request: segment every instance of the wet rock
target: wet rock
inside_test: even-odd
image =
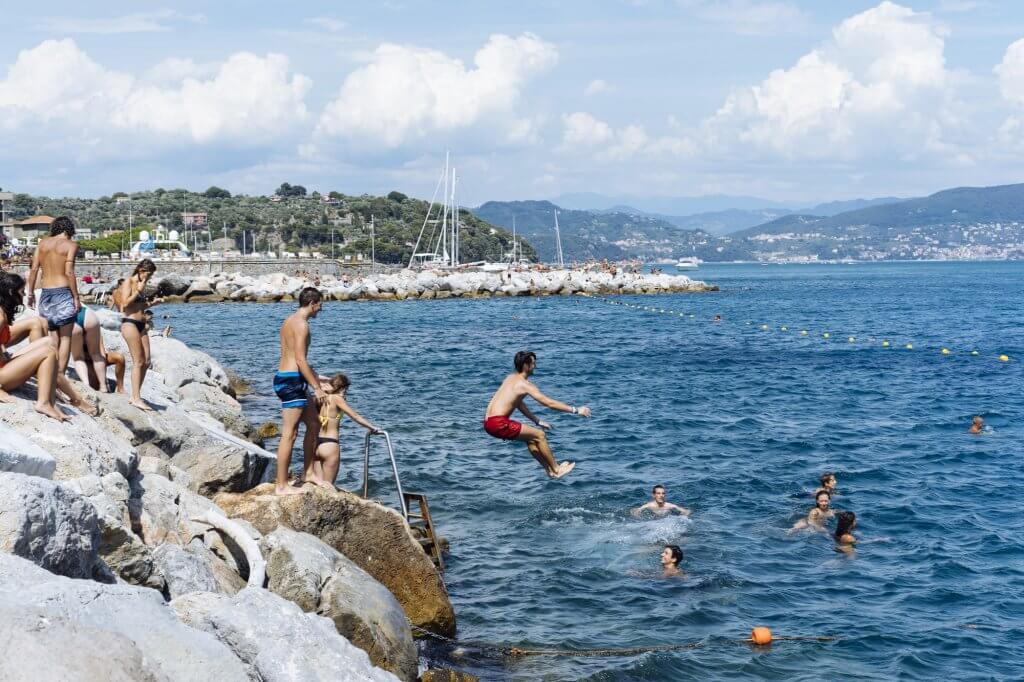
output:
[[[280,428],[276,422],[268,421],[261,425],[257,430],[257,435],[262,439],[266,439],[278,437],[280,436]]]
[[[56,461],[50,454],[28,439],[3,424],[0,424],[0,472],[19,473],[47,478],[52,478],[56,468]]]
[[[158,277],[155,288],[157,297],[165,297],[173,295],[178,296],[184,295],[189,289],[192,283],[191,278],[177,273],[169,273]]]
[[[47,622],[102,631],[130,641],[144,656],[149,669],[162,680],[216,680],[220,682],[248,682],[247,668],[228,648],[209,634],[195,630],[181,623],[157,591],[128,585],[103,584],[88,580],[74,580],[52,574],[20,558],[0,554],[0,608],[44,618]],[[57,647],[50,652],[58,661],[65,655],[82,655],[69,645]],[[31,677],[23,679],[61,679]]]
[[[204,593],[190,594],[176,599],[170,604],[184,623],[215,636],[245,663],[249,678],[266,682],[331,681],[340,679],[379,682],[394,682],[397,678],[385,671],[373,667],[365,654],[338,634],[329,620],[313,614],[304,613],[298,606],[266,590],[246,587],[233,597]]]
[[[230,516],[247,519],[263,534],[271,533],[280,525],[316,536],[348,558],[382,584],[395,596],[412,624],[441,634],[452,635],[455,630],[455,616],[444,584],[436,568],[411,533],[399,512],[343,491],[333,492],[317,487],[300,495],[276,496],[272,484],[265,484],[245,493],[216,495],[214,502]]]
[[[73,490],[42,478],[14,473],[1,473],[0,478],[0,551],[22,557],[55,574],[76,578],[92,578],[109,579],[109,573],[99,558],[100,532],[95,510],[89,502]]]
[[[373,664],[391,672],[407,682],[415,680],[417,673],[417,654],[411,631],[400,605],[386,588],[344,556],[314,536],[280,527],[260,540],[260,547],[267,562],[268,588],[275,593],[295,603],[305,611],[318,613],[331,619],[339,633],[368,654]]]
[[[420,678],[420,682],[479,682],[479,678],[471,674],[447,668],[435,668],[426,670]]]

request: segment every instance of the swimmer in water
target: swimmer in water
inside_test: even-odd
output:
[[[720,323],[722,319],[720,314],[716,314],[713,319],[714,322],[716,323]]]
[[[587,406],[577,407],[546,397],[530,380],[537,367],[535,352],[521,351],[514,356],[515,372],[508,375],[487,406],[483,426],[485,431],[493,437],[508,441],[517,440],[525,442],[529,451],[551,478],[561,478],[573,470],[575,463],[569,461],[557,463],[546,438],[546,431],[552,428],[550,424],[537,418],[524,403],[525,397],[531,397],[544,407],[585,417],[591,417],[591,410]],[[516,409],[538,426],[531,427],[509,418]]]
[[[644,511],[649,511],[656,516],[664,516],[670,513],[675,512],[683,515],[689,517],[691,513],[688,509],[679,506],[665,501],[666,492],[665,487],[659,484],[654,486],[652,490],[652,494],[653,500],[631,511],[632,516],[639,518]]]
[[[984,419],[980,416],[974,416],[971,427],[969,429],[969,433],[973,435],[979,435],[983,433],[984,427]]]
[[[684,575],[680,569],[679,565],[683,559],[683,553],[680,547],[676,545],[666,545],[660,557],[664,577],[672,577]]]
[[[858,541],[852,533],[856,526],[856,517],[853,511],[841,511],[836,515],[837,521],[837,526],[834,536],[836,543],[837,550],[849,553],[853,553],[853,545]]]
[[[835,495],[837,483],[837,480],[835,474],[831,472],[824,472],[820,478],[820,487],[815,491],[815,495],[822,491],[827,492],[830,497]]]
[[[829,508],[831,495],[825,490],[819,490],[815,496],[815,507],[811,509],[806,518],[798,520],[794,525],[787,533],[790,534],[801,529],[808,528],[821,532],[825,532],[827,522],[835,516],[835,512]]]

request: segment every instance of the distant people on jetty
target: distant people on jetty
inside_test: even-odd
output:
[[[548,443],[545,432],[552,428],[550,424],[537,418],[523,402],[526,397],[531,397],[544,407],[585,417],[591,417],[591,411],[586,405],[578,408],[545,396],[530,380],[537,367],[536,353],[528,351],[519,351],[514,358],[515,371],[507,376],[487,406],[483,428],[490,436],[505,440],[517,440],[525,442],[529,451],[551,478],[562,478],[575,467],[575,462],[566,461],[557,463]],[[516,409],[536,424],[538,428],[531,427],[509,418]]]
[[[807,528],[821,532],[825,532],[827,523],[835,516],[835,512],[830,509],[830,503],[831,495],[827,490],[821,489],[815,495],[815,505],[809,512],[806,518],[798,520],[788,532],[791,533]]]
[[[280,329],[280,358],[278,370],[273,379],[274,390],[282,404],[282,432],[278,448],[275,487],[277,494],[301,494],[303,483],[326,484],[333,485],[333,479],[327,482],[313,469],[316,463],[317,437],[319,430],[318,410],[309,403],[308,388],[313,386],[316,406],[323,404],[327,396],[320,382],[330,380],[316,374],[308,363],[307,354],[311,338],[309,321],[315,318],[322,308],[322,293],[315,288],[305,287],[299,294],[299,309],[285,320]],[[289,486],[288,479],[292,451],[300,422],[305,425],[303,444],[303,477],[298,486]]]
[[[147,411],[153,409],[141,398],[141,390],[151,362],[150,340],[147,333],[145,313],[149,307],[163,302],[160,298],[149,300],[144,292],[146,286],[157,268],[151,260],[145,259],[138,263],[131,276],[123,280],[114,294],[114,302],[122,314],[121,331],[129,350],[132,359],[130,403],[140,409]]]
[[[683,553],[681,549],[678,545],[666,545],[663,550],[660,557],[664,577],[675,577],[683,574],[679,567],[683,559]]]
[[[689,509],[665,501],[666,493],[665,487],[659,484],[654,486],[652,490],[652,500],[633,510],[631,513],[634,517],[639,517],[645,512],[649,512],[656,516],[664,516],[674,512],[688,517],[691,513]]]
[[[340,424],[345,415],[372,433],[378,433],[379,429],[351,408],[346,401],[346,394],[351,382],[345,374],[338,373],[326,382],[321,382],[321,386],[327,395],[320,408],[319,417],[320,428],[316,443],[316,464],[317,484],[334,489],[334,482],[337,478],[340,464]]]
[[[71,349],[71,336],[75,320],[81,305],[75,272],[75,262],[79,248],[73,237],[75,233],[74,222],[68,217],[62,216],[54,220],[50,229],[50,236],[40,240],[33,255],[28,278],[28,307],[36,308],[35,287],[41,271],[40,285],[42,289],[38,303],[38,313],[48,321],[49,331],[55,335],[58,345],[58,374],[63,375],[68,365]]]
[[[984,429],[984,419],[980,416],[975,416],[969,429],[969,433],[973,435],[979,435],[983,433]]]
[[[56,407],[57,373],[58,365],[56,343],[45,333],[32,340],[26,348],[16,355],[11,355],[7,347],[21,339],[14,338],[16,333],[21,336],[42,330],[33,322],[29,328],[24,323],[15,331],[15,317],[22,305],[25,283],[19,275],[5,272],[0,277],[0,402],[8,403],[14,400],[7,392],[21,386],[34,376],[37,380],[37,398],[35,404],[35,411],[61,422],[69,419]]]

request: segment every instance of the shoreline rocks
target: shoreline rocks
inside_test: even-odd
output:
[[[353,277],[326,275],[311,277],[294,277],[281,273],[258,275],[219,272],[193,277],[172,273],[161,276],[159,271],[148,287],[150,294],[165,296],[165,302],[207,303],[212,302],[270,302],[295,301],[303,287],[316,286],[332,301],[392,301],[531,296],[576,295],[619,295],[716,292],[719,287],[681,275],[597,271],[578,269],[546,270],[504,270],[496,272],[469,269],[450,271],[416,271],[404,269]],[[93,301],[111,291],[113,284],[79,284],[79,289],[86,301]]]

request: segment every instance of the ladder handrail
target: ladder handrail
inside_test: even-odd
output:
[[[389,433],[384,430],[378,430],[376,431],[367,431],[364,441],[364,465],[363,498],[368,499],[369,470],[369,461],[370,443],[372,435],[383,435],[385,439],[398,493],[398,497],[403,517],[408,522],[409,515],[404,493],[401,483],[393,448]]]

